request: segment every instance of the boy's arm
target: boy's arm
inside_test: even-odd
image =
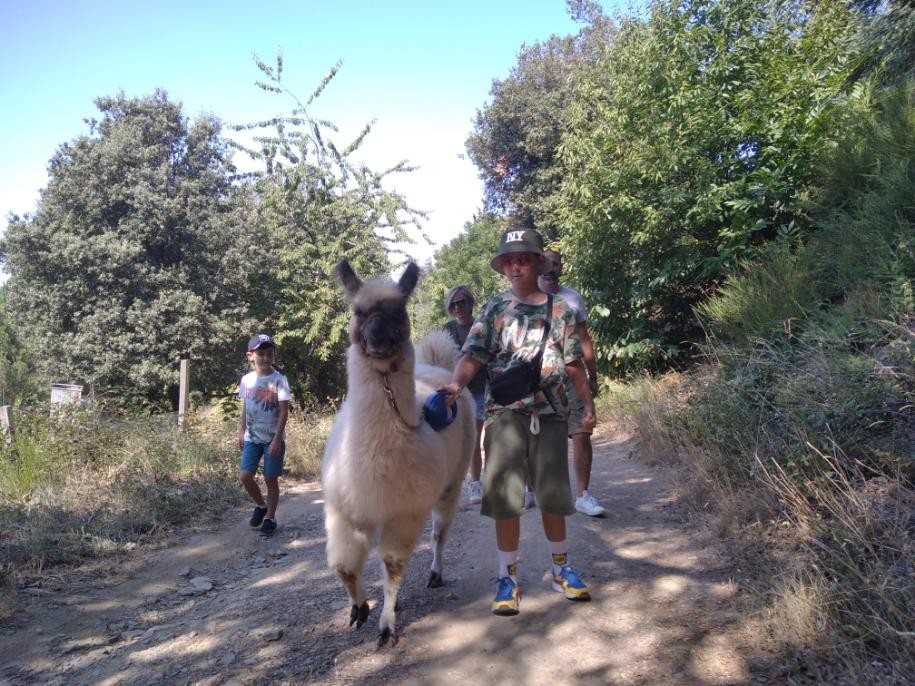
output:
[[[279,453],[284,433],[288,418],[289,404],[288,400],[279,401],[277,430],[269,447],[270,454],[275,455]]]
[[[477,372],[482,366],[482,362],[476,358],[468,354],[464,354],[457,363],[451,381],[440,389],[447,393],[444,399],[447,406],[452,405],[461,394],[466,386],[473,378]]]
[[[240,399],[240,424],[238,434],[238,447],[243,449],[244,445],[244,436],[247,429],[246,422],[245,399]]]
[[[569,376],[571,382],[583,404],[584,410],[584,416],[581,422],[582,428],[588,431],[593,431],[596,424],[596,416],[593,398],[589,385],[587,376],[581,361],[577,359],[575,361],[566,364],[566,370]]]

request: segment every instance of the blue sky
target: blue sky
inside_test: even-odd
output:
[[[229,123],[243,123],[288,110],[290,104],[257,89],[252,83],[260,77],[251,53],[272,64],[279,49],[284,54],[286,84],[300,95],[307,95],[338,59],[344,60],[342,70],[313,108],[313,116],[328,118],[341,127],[340,141],[345,142],[373,117],[378,122],[359,155],[377,170],[406,158],[421,169],[389,184],[406,194],[413,206],[432,213],[425,227],[436,246],[409,249],[420,260],[459,233],[481,203],[482,190],[473,165],[461,157],[474,113],[487,102],[492,79],[507,77],[522,44],[576,32],[580,27],[568,17],[564,0],[465,0],[448,3],[401,1],[313,1],[258,3],[234,1],[162,0],[158,2],[15,0],[0,4],[0,91],[5,95],[0,114],[0,133],[4,142],[0,165],[0,232],[6,228],[8,212],[33,212],[40,190],[46,183],[45,167],[58,145],[88,131],[83,119],[97,114],[93,99],[123,90],[127,96],[143,96],[162,86],[172,99],[183,103],[185,116],[213,113]],[[609,0],[603,6],[611,13],[615,4]]]

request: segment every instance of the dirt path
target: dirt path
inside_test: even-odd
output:
[[[310,683],[505,684],[750,684],[748,666],[733,646],[739,617],[727,609],[736,586],[728,580],[732,572],[714,540],[684,524],[683,513],[669,497],[664,475],[631,458],[632,445],[622,435],[595,435],[595,463],[591,489],[610,510],[606,518],[569,517],[572,562],[592,585],[593,603],[571,603],[552,591],[543,577],[549,559],[536,509],[522,517],[522,613],[513,619],[490,615],[495,561],[492,525],[473,508],[462,505],[446,553],[445,588],[425,589],[430,553],[425,541],[415,553],[400,598],[400,641],[395,648],[375,650],[381,567],[374,555],[366,569],[373,615],[359,632],[348,627],[349,601],[325,565],[321,491],[317,483],[287,483],[280,509],[280,530],[267,540],[247,528],[247,510],[233,512],[214,531],[190,536],[163,550],[140,553],[120,567],[97,576],[79,575],[29,590],[25,610],[13,626],[0,631],[0,684],[213,684]]]

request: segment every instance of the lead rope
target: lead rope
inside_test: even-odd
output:
[[[404,419],[399,410],[393,391],[390,386],[387,372],[380,372],[383,379],[383,387],[388,399],[388,401],[394,411],[395,415],[405,428],[416,432],[421,426],[421,421],[415,425],[411,424]]]

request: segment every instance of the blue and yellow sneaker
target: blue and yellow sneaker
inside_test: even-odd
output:
[[[521,596],[519,586],[511,576],[505,576],[498,579],[498,591],[492,605],[492,610],[493,614],[504,616],[511,616],[519,614],[520,596]]]
[[[567,565],[563,565],[558,574],[553,574],[552,588],[556,591],[564,594],[567,599],[578,601],[586,601],[591,599],[589,587],[582,580],[577,572]]]

